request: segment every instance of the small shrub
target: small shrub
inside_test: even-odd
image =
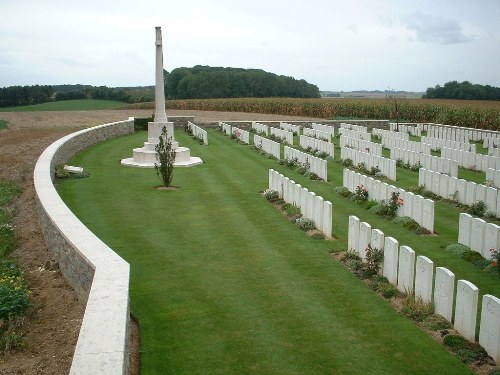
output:
[[[369,173],[369,175],[375,176],[382,171],[378,168],[378,166],[374,167],[371,167]]]
[[[371,247],[369,244],[366,250],[366,274],[371,277],[377,274],[380,268],[380,264],[383,260],[384,254],[383,250]]]
[[[422,326],[427,329],[435,331],[437,331],[451,328],[452,324],[443,317],[439,315],[433,314],[425,318],[422,322]]]
[[[487,363],[488,359],[488,355],[484,349],[479,345],[475,343],[470,342],[464,338],[460,336],[456,335],[448,335],[444,337],[443,344],[449,348],[465,363],[472,363],[476,362],[479,364]]]
[[[364,202],[368,200],[369,193],[368,192],[364,185],[357,185],[353,196],[351,197],[355,198],[353,200],[361,202]]]
[[[158,176],[162,182],[165,187],[169,187],[173,179],[173,175],[175,158],[175,150],[172,146],[173,141],[171,136],[168,136],[167,128],[163,125],[159,139],[159,143],[155,146],[156,156],[158,163],[154,163],[154,168]]]
[[[462,258],[465,252],[470,250],[470,248],[464,245],[460,244],[456,243],[458,244],[454,244],[448,245],[445,249],[446,251],[456,255]]]
[[[0,322],[3,321],[7,322],[11,320],[19,318],[23,316],[30,305],[29,296],[29,291],[20,271],[14,262],[4,260],[0,264]]]
[[[303,217],[301,217],[297,219],[296,218],[295,223],[301,230],[306,231],[312,230],[317,228],[316,227],[314,221],[310,219]]]
[[[325,235],[321,233],[314,233],[311,237],[312,239],[317,240],[323,240],[325,239]]]
[[[469,211],[470,214],[473,215],[480,217],[484,216],[484,214],[486,211],[486,206],[484,201],[480,200],[470,206]]]
[[[359,256],[354,251],[350,251],[348,250],[342,255],[341,262],[345,263],[352,260],[361,260]]]
[[[377,291],[381,293],[384,298],[389,299],[394,297],[398,295],[399,291],[396,286],[393,285],[389,283],[380,283],[377,288]]]
[[[264,191],[264,196],[267,200],[271,202],[275,202],[279,199],[279,195],[278,191],[272,189],[268,189]]]
[[[393,223],[401,226],[410,230],[414,231],[420,227],[418,223],[413,219],[409,217],[405,216],[403,217],[397,217],[392,220]]]
[[[347,158],[342,161],[342,165],[347,166],[345,167],[349,167],[353,166],[353,162],[352,159],[348,158]]]
[[[309,172],[307,172],[303,175],[309,178],[309,179],[317,181],[318,180],[322,180],[316,173],[308,171]]]
[[[349,198],[352,194],[347,187],[339,186],[337,187],[335,187],[334,190],[335,192],[345,198]]]
[[[466,261],[474,264],[475,263],[482,260],[483,258],[480,253],[477,252],[473,250],[467,250],[463,253],[462,258]]]
[[[443,340],[443,344],[448,347],[452,350],[455,350],[462,349],[468,346],[468,341],[464,338],[462,336],[456,335],[446,335]]]
[[[500,250],[491,248],[493,249],[490,249],[492,259],[491,263],[489,267],[496,270],[497,271],[499,278],[500,276]]]
[[[379,204],[380,203],[375,200],[369,200],[365,202],[364,207],[368,210],[369,210],[373,207]]]
[[[296,217],[301,215],[301,212],[299,207],[292,205],[294,204],[287,203],[282,207],[283,211],[285,211],[287,216],[290,217]]]
[[[403,301],[402,313],[412,319],[419,322],[423,320],[432,314],[433,314],[434,307],[432,303],[427,303],[423,302],[421,298],[415,296],[409,293]]]
[[[301,166],[296,169],[297,173],[302,174],[300,175],[304,175],[308,170],[303,166]]]
[[[385,207],[383,203],[379,202],[371,207],[370,207],[369,211],[379,215],[383,215],[384,210],[385,212]]]
[[[412,192],[417,195],[422,195],[424,193],[425,189],[426,188],[422,185],[417,185],[419,186],[410,186],[408,189],[409,192]]]

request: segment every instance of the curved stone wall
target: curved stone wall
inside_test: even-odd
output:
[[[87,303],[78,340],[75,350],[70,374],[128,374],[129,308],[129,283],[130,269],[129,264],[98,238],[76,218],[59,196],[53,184],[55,166],[66,163],[72,156],[94,144],[116,137],[134,132],[134,118],[124,121],[106,124],[76,132],[62,138],[50,145],[42,154],[38,160],[34,172],[34,182],[39,218],[49,250],[54,258],[59,262],[61,271],[77,293],[80,299]]]

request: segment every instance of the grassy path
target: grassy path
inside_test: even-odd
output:
[[[118,162],[144,141],[145,133],[119,138],[96,146],[77,156],[71,163],[84,166],[92,175],[87,179],[66,181],[60,184],[59,191],[67,203],[88,227],[131,264],[131,307],[141,324],[142,374],[432,374],[441,373],[466,374],[470,371],[409,321],[395,313],[392,307],[330,257],[329,250],[345,247],[347,239],[347,215],[353,213],[374,224],[379,221],[369,213],[337,196],[332,190],[342,178],[340,165],[331,163],[329,172],[334,182],[326,184],[304,180],[298,174],[282,169],[287,175],[334,203],[334,232],[339,241],[321,241],[310,239],[266,202],[257,192],[267,187],[268,168],[281,169],[277,164],[211,130],[209,146],[200,146],[180,132],[176,134],[177,140],[206,163],[193,168],[175,170],[173,183],[180,188],[175,191],[157,191],[151,188],[159,182],[153,171],[119,166]],[[404,242],[405,238],[389,224],[381,223],[380,229]]]

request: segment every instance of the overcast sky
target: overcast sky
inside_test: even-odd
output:
[[[500,86],[500,0],[367,1],[305,0],[176,0],[151,1],[61,0],[0,0],[0,86],[44,84],[84,84],[114,86],[154,85],[155,26],[162,26],[164,50],[164,66],[166,70],[197,65],[254,68],[309,81],[323,90],[339,91],[388,89],[418,91],[453,80]]]

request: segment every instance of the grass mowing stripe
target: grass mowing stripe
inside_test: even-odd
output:
[[[145,133],[119,138],[95,146],[77,156],[71,163],[84,166],[92,173],[90,178],[59,183],[59,191],[67,203],[89,228],[131,263],[131,310],[140,318],[142,347],[142,373],[162,373],[322,374],[330,372],[348,374],[395,374],[411,372],[424,373],[471,373],[468,369],[407,320],[397,315],[388,304],[331,258],[327,252],[345,240],[346,229],[338,230],[340,241],[317,241],[306,236],[257,194],[267,187],[268,167],[279,167],[277,163],[233,142],[214,131],[210,131],[210,146],[200,146],[181,133],[176,134],[177,141],[191,148],[191,153],[202,158],[207,164],[192,168],[174,170],[174,185],[181,187],[175,191],[156,191],[151,187],[159,183],[153,171],[118,166],[118,159],[129,156],[131,149],[143,141]],[[332,184],[309,182],[313,191],[319,187],[332,196]],[[345,206],[336,210],[343,216],[351,205],[334,197]]]

